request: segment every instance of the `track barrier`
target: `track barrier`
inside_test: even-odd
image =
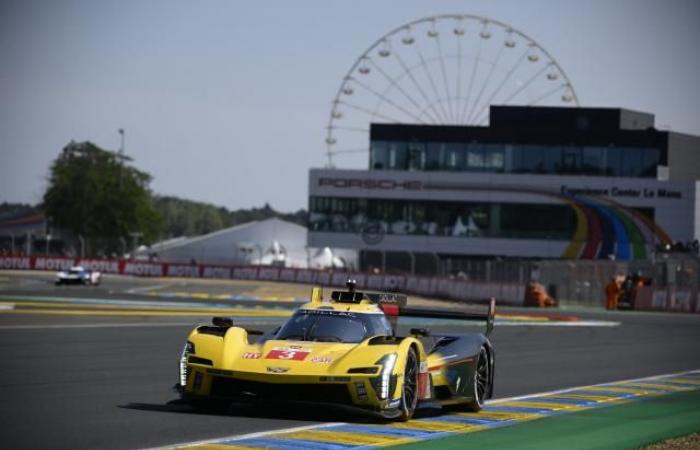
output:
[[[107,274],[116,274],[146,277],[178,277],[204,279],[225,279],[315,284],[323,286],[344,286],[348,278],[356,279],[358,289],[369,289],[389,291],[399,291],[409,294],[466,301],[483,300],[493,297],[497,298],[501,304],[522,305],[525,291],[525,283],[478,282],[440,277],[430,277],[400,274],[380,274],[335,270],[302,269],[265,266],[234,266],[119,260],[32,256],[0,256],[0,269],[9,270],[33,270],[60,271],[78,265]]]
[[[335,270],[304,269],[264,266],[234,266],[103,259],[89,259],[35,256],[0,256],[0,270],[31,270],[60,271],[78,265],[107,274],[116,274],[146,277],[175,277],[201,279],[224,279],[300,283],[343,287],[348,278],[356,279],[358,288],[389,291],[399,291],[409,294],[463,301],[479,301],[494,297],[502,304],[518,306],[523,304],[526,284],[518,282],[499,282],[477,281],[454,278],[421,276],[405,274],[382,274]],[[635,309],[646,310],[700,313],[700,290],[673,286],[661,287],[648,286],[640,288],[636,298]]]

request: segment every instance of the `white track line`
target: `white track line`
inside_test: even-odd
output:
[[[0,330],[19,330],[50,329],[73,329],[96,328],[111,328],[134,327],[164,327],[187,326],[192,326],[197,325],[192,322],[179,322],[177,323],[122,323],[88,324],[67,324],[63,325],[59,324],[35,325],[8,325],[0,326]]]
[[[145,308],[154,307],[172,307],[184,309],[224,309],[247,308],[246,306],[238,304],[230,304],[218,302],[209,303],[201,302],[181,302],[157,300],[153,301],[141,300],[108,299],[94,298],[57,297],[41,296],[9,295],[0,294],[0,301],[5,300],[14,300],[15,304],[29,301],[42,302],[49,304],[54,303],[66,303],[80,305],[105,305],[135,307]],[[271,305],[271,308],[275,305]]]
[[[29,325],[6,325],[0,326],[0,330],[9,330],[60,329],[72,329],[97,328],[148,327],[171,327],[188,326],[193,327],[205,322],[201,320],[190,322],[152,322],[146,323],[138,322],[116,323],[90,324],[55,324],[39,325],[35,324]],[[253,320],[243,322],[246,325],[270,325],[271,321]]]
[[[574,320],[570,321],[554,320],[549,320],[545,321],[539,320],[516,320],[500,318],[496,317],[495,322],[496,327],[506,326],[511,327],[613,327],[620,326],[621,322],[617,321],[599,320]],[[465,327],[483,327],[483,323],[469,322],[451,319],[424,319],[413,317],[403,317],[399,316],[399,325],[405,325],[414,324],[428,327],[433,326],[455,325]]]
[[[621,322],[612,321],[594,320],[561,321],[552,320],[554,321],[513,321],[499,322],[497,318],[494,325],[498,327],[503,326],[531,326],[554,327],[615,327],[621,325]]]
[[[234,441],[252,438],[258,438],[280,433],[286,433],[330,427],[338,425],[348,425],[348,423],[341,422],[317,424],[307,426],[286,428],[240,435],[234,435],[217,438],[174,444],[163,446],[144,449],[142,450],[169,450],[203,444],[213,444],[223,441]],[[557,390],[519,396],[510,397],[486,401],[487,405],[519,400],[534,398],[550,395],[555,395],[588,388],[620,383],[624,383],[638,381],[648,381],[687,374],[692,373],[700,373],[700,370],[687,370],[673,373],[608,382],[582,386],[573,387]]]

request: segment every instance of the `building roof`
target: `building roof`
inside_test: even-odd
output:
[[[190,245],[205,241],[221,236],[239,232],[246,230],[253,230],[260,227],[265,224],[295,228],[300,231],[306,232],[306,228],[297,224],[276,218],[271,218],[258,221],[253,221],[218,230],[202,235],[191,237],[181,236],[162,241],[151,245],[151,251],[164,251],[176,248]]]

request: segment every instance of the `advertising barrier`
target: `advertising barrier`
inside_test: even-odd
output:
[[[635,300],[635,310],[660,311],[670,311],[690,313],[700,313],[700,292],[694,292],[688,288],[680,289],[671,286],[664,288],[646,286],[637,289]]]
[[[457,300],[485,300],[493,296],[500,304],[522,305],[526,287],[520,283],[479,282],[438,277],[429,277],[399,274],[380,274],[344,271],[285,268],[266,266],[238,266],[208,265],[122,260],[90,259],[33,256],[0,256],[0,269],[9,270],[33,270],[60,271],[78,265],[107,274],[117,274],[144,277],[171,277],[225,279],[283,282],[312,284],[343,287],[349,278],[356,280],[358,289],[365,289],[389,291],[398,291],[410,294]]]
[[[33,256],[0,256],[0,270],[33,270],[60,271],[78,265],[107,274],[117,274],[144,277],[169,277],[223,279],[300,283],[342,287],[348,279],[356,280],[358,289],[389,291],[398,291],[409,294],[463,301],[479,301],[494,297],[500,304],[523,305],[526,287],[524,283],[487,282],[439,277],[429,277],[404,274],[381,274],[336,270],[301,269],[265,266],[237,266],[192,264],[123,260],[91,259]],[[700,293],[695,290],[648,286],[640,288],[636,296],[635,309],[643,310],[670,311],[700,313]]]

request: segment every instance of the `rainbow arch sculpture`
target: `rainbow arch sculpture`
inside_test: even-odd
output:
[[[657,244],[672,244],[671,240],[667,233],[652,220],[639,211],[619,204],[611,200],[586,196],[561,196],[560,198],[570,205],[574,210],[577,218],[577,225],[571,242],[562,254],[562,258],[577,259],[609,259],[611,254],[618,260],[635,260],[646,259],[650,249]]]

